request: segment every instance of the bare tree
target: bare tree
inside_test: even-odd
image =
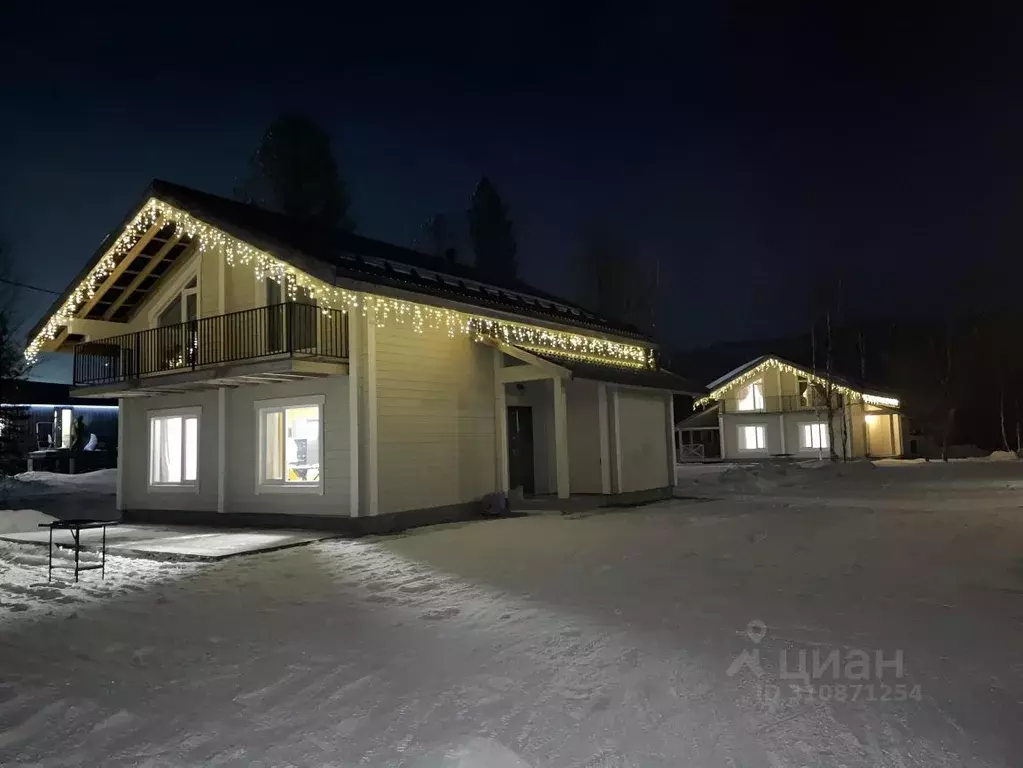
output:
[[[829,457],[831,461],[837,461],[838,457],[834,441],[834,422],[836,411],[842,414],[843,461],[847,459],[846,441],[847,437],[844,408],[849,404],[843,402],[840,407],[841,396],[837,389],[834,378],[835,342],[832,325],[833,316],[840,317],[843,281],[841,274],[834,274],[834,284],[830,275],[826,275],[820,280],[821,290],[817,293],[825,298],[825,303],[822,309],[824,330],[823,346],[824,358],[824,369],[822,377],[817,370],[818,347],[817,334],[817,318],[814,319],[811,336],[813,372],[817,378],[824,378],[816,411],[819,419],[823,414],[826,420]]]
[[[29,367],[23,354],[23,346],[17,331],[17,322],[14,316],[15,295],[9,283],[1,283],[0,288],[0,403],[9,405],[19,401],[15,396],[16,381],[28,373]],[[22,468],[21,437],[27,426],[28,414],[25,408],[6,407],[0,409],[0,474]],[[9,262],[0,246],[0,278],[9,275]]]

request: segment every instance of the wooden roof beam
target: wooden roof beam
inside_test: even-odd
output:
[[[125,271],[151,239],[166,225],[162,218],[158,218],[124,256],[107,277],[91,298],[75,314],[79,317],[87,317],[88,313],[93,309],[105,293]]]
[[[133,293],[138,289],[141,284],[180,241],[183,234],[179,229],[159,250],[125,288],[120,295],[104,313],[103,319],[108,321]]]

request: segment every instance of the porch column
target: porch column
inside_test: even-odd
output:
[[[126,399],[122,397],[118,399],[118,431],[117,462],[116,491],[116,501],[115,505],[118,512],[124,512],[124,507],[125,466],[124,455],[126,448],[124,440],[125,406]],[[147,457],[146,471],[148,474],[148,459]],[[148,457],[148,446],[146,456]],[[30,465],[29,470],[33,469]]]
[[[377,515],[379,510],[379,482],[377,382],[376,316],[374,307],[368,307],[365,321],[366,335],[366,369],[365,380],[367,404],[366,414],[367,462],[366,478],[368,487],[366,491],[366,515]]]
[[[217,453],[218,482],[217,487],[217,512],[223,514],[226,510],[226,479],[227,469],[226,464],[227,458],[226,439],[227,426],[226,413],[226,388],[221,386],[217,390],[217,430],[218,434]]]
[[[552,380],[553,386],[553,407],[555,443],[557,497],[565,500],[570,496],[568,439],[567,430],[567,405],[563,379],[555,376]]]
[[[890,455],[897,455],[895,449],[895,434],[894,417],[893,413],[888,415],[889,420],[890,434]]]
[[[669,444],[668,460],[669,464],[669,487],[673,487],[676,485],[677,453],[676,437],[674,413],[673,395],[668,393],[668,418],[667,433]]]
[[[598,384],[598,408],[601,473],[601,494],[610,495],[612,490],[611,479],[611,460],[609,426],[608,400],[607,395],[607,385],[602,382]]]
[[[495,347],[494,352],[495,422],[495,432],[496,486],[497,490],[506,494],[509,492],[508,444],[507,428],[508,424],[506,389],[501,373],[503,367],[503,353]]]
[[[724,400],[719,401],[718,420],[719,444],[719,455],[721,459],[727,458],[726,451],[726,442],[724,420],[723,418]]]
[[[347,381],[348,390],[349,446],[349,516],[356,517],[360,515],[360,417],[359,398],[361,370],[361,330],[359,324],[359,313],[354,311],[346,312],[349,370]]]

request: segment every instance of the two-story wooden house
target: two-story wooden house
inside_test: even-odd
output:
[[[317,232],[290,218],[157,180],[31,333],[27,356],[58,350],[73,352],[75,396],[120,399],[118,504],[127,519],[327,525],[382,529],[401,523],[459,517],[489,492],[520,488],[527,494],[614,496],[663,492],[674,484],[672,392],[702,393],[703,389],[660,369],[651,339],[521,283],[499,285],[481,278],[470,268],[346,232]]]
[[[833,375],[829,377],[775,356],[768,355],[754,359],[708,384],[709,394],[695,402],[698,412],[676,425],[681,453],[691,458],[711,457],[715,448],[722,459],[752,459],[772,457],[827,458],[833,454],[842,458],[899,456],[903,454],[903,422],[898,399],[891,395],[872,391],[846,378]]]

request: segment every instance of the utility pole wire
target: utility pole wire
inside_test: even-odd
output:
[[[60,295],[60,292],[52,290],[10,280],[4,278],[0,278],[0,282],[24,289],[32,290],[53,295]]]

